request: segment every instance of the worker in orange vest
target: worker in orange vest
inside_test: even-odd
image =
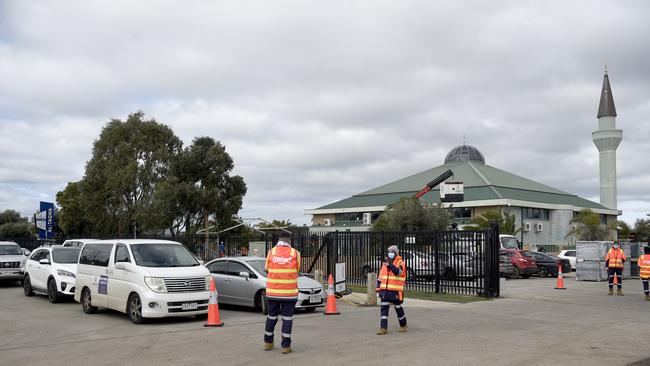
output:
[[[264,351],[270,351],[274,345],[274,330],[280,314],[282,315],[281,352],[286,354],[291,352],[291,337],[294,312],[298,296],[298,275],[300,267],[300,252],[291,247],[289,234],[281,234],[277,243],[269,252],[266,261],[267,280],[265,297],[268,303],[268,313],[265,325],[264,346]]]
[[[650,302],[650,291],[649,287],[650,273],[650,246],[644,246],[644,254],[639,257],[638,261],[638,265],[640,269],[640,277],[642,282],[645,295],[645,300]]]
[[[380,271],[376,290],[379,294],[381,301],[380,316],[381,314],[380,327],[377,333],[379,335],[387,334],[389,309],[392,303],[395,308],[400,326],[399,332],[407,332],[407,322],[404,310],[402,306],[403,302],[403,293],[406,280],[406,267],[397,246],[393,245],[388,248],[388,252]]]
[[[613,247],[609,249],[605,259],[605,262],[608,269],[609,289],[608,295],[613,295],[613,286],[614,276],[617,276],[618,281],[617,290],[617,295],[623,296],[622,287],[622,274],[624,266],[624,263],[627,259],[623,251],[620,247],[620,243],[618,241],[614,241]]]

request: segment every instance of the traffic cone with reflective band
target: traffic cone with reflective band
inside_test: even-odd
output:
[[[338,315],[341,313],[337,311],[336,303],[336,299],[334,291],[334,284],[333,277],[330,273],[328,281],[327,300],[326,307],[324,315]]]
[[[613,284],[614,285],[618,285],[619,281],[618,282],[618,277],[616,273],[614,273]]]
[[[204,327],[220,327],[224,325],[224,323],[220,321],[219,309],[217,299],[217,292],[215,284],[214,278],[211,277],[210,290],[210,295],[208,307],[208,316],[207,321],[204,325]]]
[[[557,281],[555,289],[562,289],[562,290],[566,289],[564,285],[562,272],[562,268],[561,264],[559,265],[558,266],[558,274]]]

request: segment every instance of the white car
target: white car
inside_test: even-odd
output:
[[[25,264],[23,286],[25,296],[33,296],[35,293],[47,295],[48,299],[51,303],[56,303],[64,296],[72,296],[75,291],[75,280],[78,257],[80,252],[80,248],[48,247],[36,248]]]
[[[0,241],[0,280],[20,281],[23,277],[23,270],[24,264],[27,258],[22,249],[16,242]]]
[[[62,246],[65,247],[77,247],[82,248],[85,243],[92,242],[97,242],[100,240],[94,239],[68,239],[63,242]]]
[[[562,250],[558,255],[559,258],[565,259],[569,260],[571,267],[572,271],[576,269],[576,252],[575,248],[570,250]]]
[[[78,264],[76,289],[74,299],[81,303],[83,311],[87,314],[95,313],[100,308],[108,308],[128,314],[130,320],[137,324],[142,323],[148,318],[203,315],[207,313],[210,291],[210,272],[180,243],[164,240],[133,239],[129,240],[106,240],[86,243],[81,250]]]

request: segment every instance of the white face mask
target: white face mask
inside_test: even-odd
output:
[[[395,253],[393,252],[388,252],[388,256],[390,259],[394,259],[395,257]]]
[[[620,246],[616,244],[612,247],[614,247],[614,249],[618,249],[619,247]]]

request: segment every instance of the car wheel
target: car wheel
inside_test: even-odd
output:
[[[263,290],[258,293],[256,301],[256,305],[257,309],[261,311],[263,315],[268,315],[268,301],[266,297],[266,292],[267,291]]]
[[[24,295],[29,297],[34,295],[33,289],[31,285],[31,281],[29,275],[27,274],[25,274],[23,281],[23,283]]]
[[[549,275],[549,272],[547,267],[541,266],[543,267],[539,267],[538,272],[538,277],[545,277]]]
[[[54,303],[58,302],[60,298],[59,295],[56,283],[54,279],[50,279],[48,282],[47,291],[48,300],[52,303]]]
[[[96,306],[92,306],[90,289],[86,288],[84,288],[81,295],[81,299],[80,299],[84,313],[88,314],[92,314],[96,313],[98,309]]]
[[[443,278],[449,280],[455,280],[456,278],[456,273],[454,269],[449,267],[444,269]]]
[[[141,324],[145,321],[142,315],[142,303],[140,297],[136,294],[132,294],[129,298],[128,302],[127,311],[130,320],[135,324]]]
[[[305,308],[305,312],[310,313],[314,312],[316,309],[316,307],[307,307],[309,308]]]
[[[518,267],[515,266],[514,269],[512,277],[515,278],[519,278],[521,274],[521,273]]]

